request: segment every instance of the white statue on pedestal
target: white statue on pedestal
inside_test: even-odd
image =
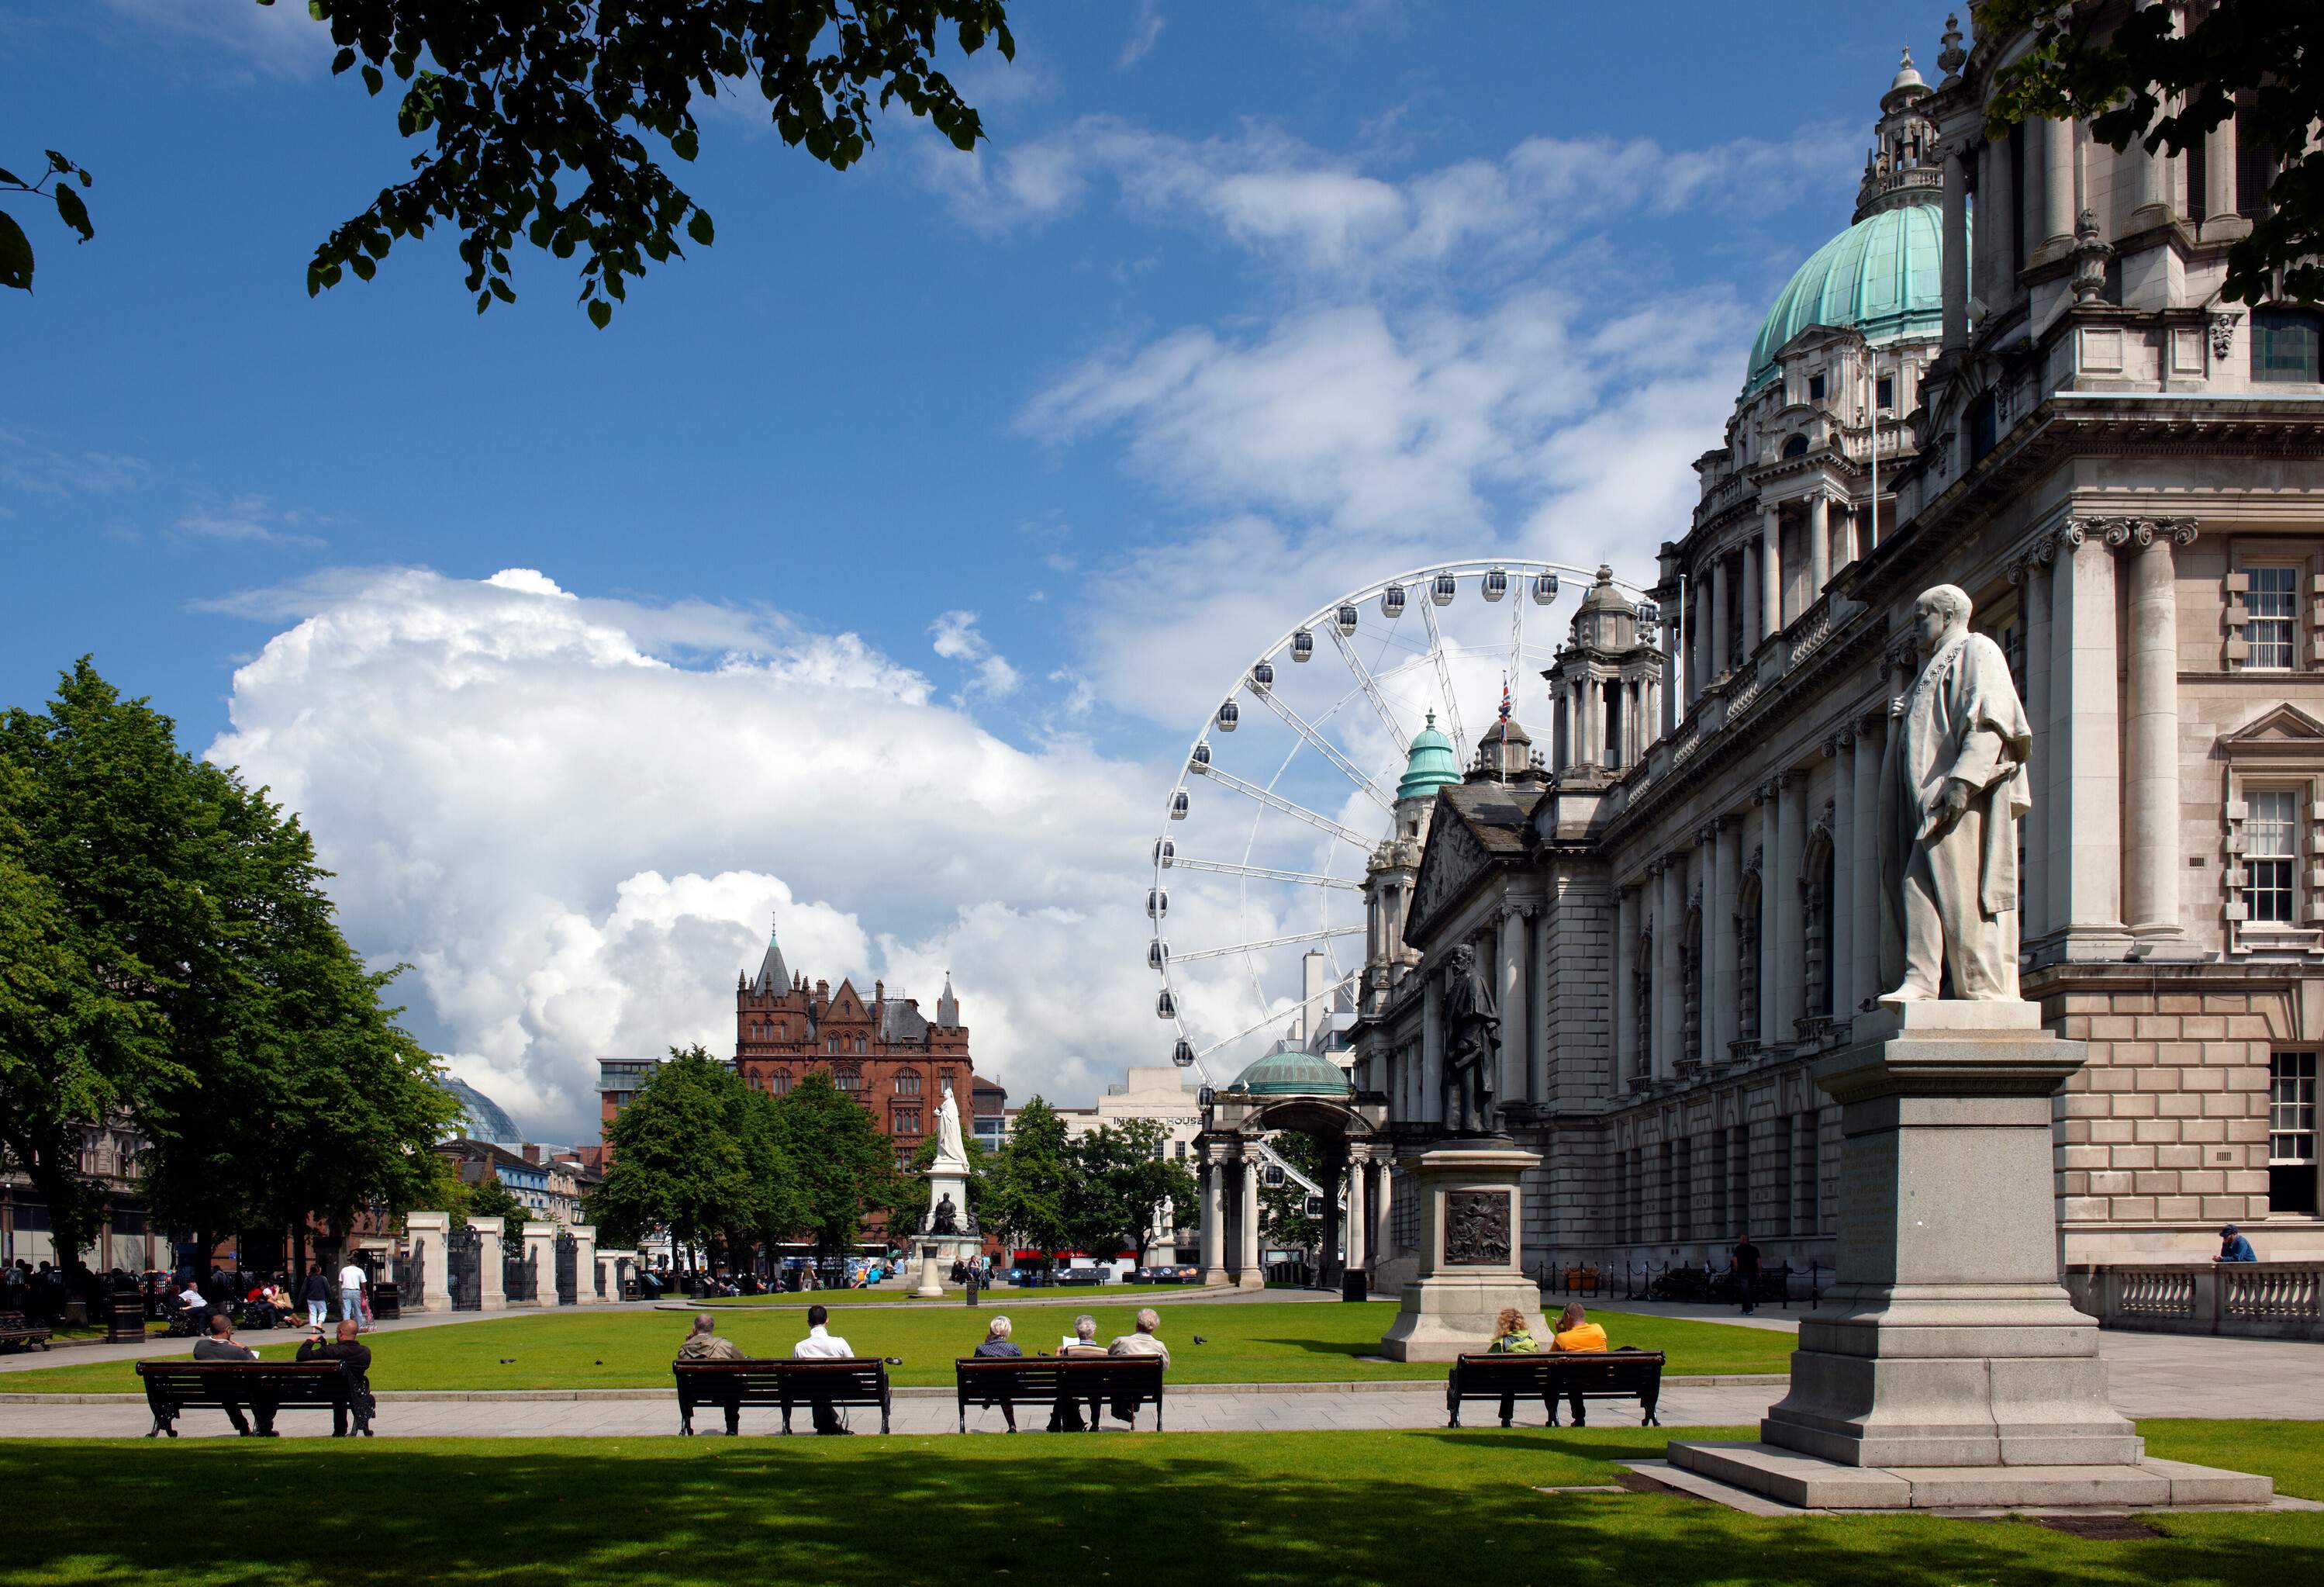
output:
[[[938,1149],[934,1168],[938,1174],[949,1170],[965,1175],[970,1165],[964,1149],[958,1107],[949,1080],[944,1082],[937,1120],[938,1132]]]
[[[1970,600],[1958,586],[1939,586],[1925,592],[1915,604],[1915,635],[1927,658],[1909,692],[1892,706],[1892,724],[1882,761],[1878,834],[1881,863],[1882,952],[1883,1003],[1938,999],[1942,972],[1950,970],[1952,999],[1969,1001],[2017,1000],[2016,823],[2031,807],[2026,766],[2032,734],[2002,651],[1990,638],[1968,632]]]

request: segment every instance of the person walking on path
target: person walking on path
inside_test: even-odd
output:
[[[846,1339],[828,1333],[826,1306],[817,1303],[807,1309],[808,1335],[796,1343],[792,1354],[795,1359],[850,1359],[854,1354]],[[816,1435],[843,1435],[852,1432],[841,1421],[826,1398],[816,1398],[811,1401],[812,1418]]]
[[[300,1298],[307,1309],[309,1327],[319,1330],[327,1320],[329,1306],[329,1283],[321,1271],[319,1263],[311,1263],[300,1288]]]
[[[363,1291],[367,1277],[364,1269],[350,1255],[337,1274],[337,1285],[340,1294],[340,1316],[342,1322],[354,1322],[360,1327],[363,1304]]]
[[[1747,1232],[1739,1232],[1732,1253],[1732,1267],[1741,1314],[1749,1315],[1756,1311],[1756,1287],[1761,1269],[1761,1255],[1758,1248],[1752,1243]]]
[[[2246,1238],[2240,1234],[2236,1225],[2229,1223],[2221,1228],[2221,1246],[2217,1260],[2220,1262],[2255,1262],[2257,1259],[2254,1249]]]

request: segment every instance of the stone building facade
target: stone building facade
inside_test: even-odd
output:
[[[1995,75],[2024,41],[1965,41],[1949,29],[1932,87],[1907,61],[1886,93],[1850,227],[1805,263],[1766,317],[1722,443],[1698,461],[1702,500],[1639,602],[1600,577],[1548,678],[1554,754],[1538,780],[1474,767],[1398,825],[1375,862],[1373,952],[1357,1035],[1359,1086],[1388,1093],[1398,1132],[1425,1135],[1442,1118],[1433,1008],[1439,964],[1462,941],[1500,970],[1505,1112],[1517,1139],[1545,1159],[1526,1195],[1528,1250],[1555,1259],[1713,1262],[1745,1227],[1775,1261],[1829,1261],[1839,1204],[1837,1120],[1807,1077],[1880,992],[1875,805],[1890,705],[1911,675],[1911,603],[1934,584],[1960,586],[2008,658],[2034,725],[2033,812],[2020,832],[2022,988],[2053,1031],[2089,1042],[2089,1062],[2057,1102],[2056,1195],[2066,1264],[2209,1254],[2222,1221],[2240,1223],[2265,1259],[2324,1256],[2314,1111],[2324,1001],[2324,318],[2306,304],[2224,304],[2225,248],[2247,230],[2272,170],[2227,122],[2195,157],[2112,152],[2072,123],[2038,123],[1990,141],[1983,121]]]

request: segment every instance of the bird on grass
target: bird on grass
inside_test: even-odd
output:
[[[1205,1338],[1198,1333],[1192,1335],[1193,1342],[1198,1345],[1205,1344],[1209,1342]]]

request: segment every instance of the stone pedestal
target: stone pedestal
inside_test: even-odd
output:
[[[449,1306],[447,1241],[449,1223],[448,1213],[439,1211],[416,1211],[405,1214],[406,1238],[413,1266],[420,1278],[420,1293],[416,1296],[405,1295],[400,1302],[402,1311],[409,1313],[448,1311]]]
[[[597,1305],[600,1299],[595,1290],[596,1252],[596,1230],[591,1225],[574,1225],[568,1230],[576,1241],[576,1306]]]
[[[521,1256],[529,1260],[535,1277],[534,1296],[532,1301],[513,1303],[521,1306],[553,1307],[557,1305],[555,1287],[555,1239],[559,1226],[551,1222],[529,1220],[521,1225]]]
[[[497,1216],[471,1216],[468,1224],[478,1235],[480,1311],[498,1311],[507,1308],[503,1267],[503,1219]]]
[[[1521,1176],[1542,1160],[1504,1138],[1452,1139],[1401,1160],[1416,1182],[1420,1202],[1421,1242],[1417,1278],[1404,1289],[1400,1313],[1380,1342],[1381,1354],[1397,1361],[1450,1361],[1462,1353],[1485,1351],[1494,1336],[1497,1316],[1505,1306],[1519,1309],[1537,1339],[1547,1336],[1537,1287],[1523,1271],[1521,1237],[1524,1223]]]
[[[1868,1038],[1817,1063],[1815,1082],[1843,1107],[1837,1279],[1802,1325],[1787,1396],[1767,1411],[1759,1444],[1671,1444],[1674,1465],[1791,1503],[2037,1505],[2150,1500],[2116,1497],[2157,1491],[2133,1426],[2108,1405],[2095,1322],[2075,1309],[2059,1280],[2052,1158],[2052,1094],[2084,1062],[2085,1047],[2044,1031],[2034,1003],[1941,1001],[1897,1004],[1869,1019]]]
[[[918,1243],[919,1274],[916,1296],[921,1297],[938,1297],[943,1294],[938,1244],[932,1241],[923,1241]]]

